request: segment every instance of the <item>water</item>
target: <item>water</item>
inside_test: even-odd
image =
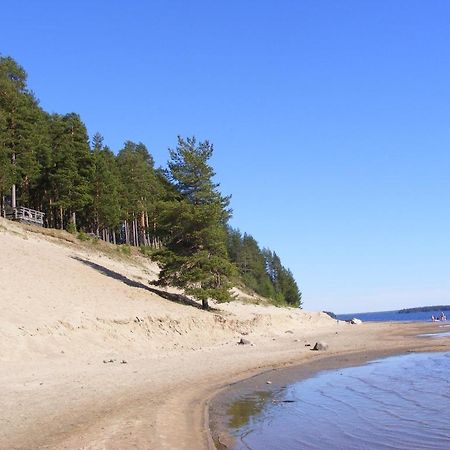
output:
[[[434,333],[431,333],[421,334],[417,336],[428,337],[439,338],[448,337],[450,336],[450,332],[438,332]]]
[[[337,314],[336,317],[341,320],[350,320],[353,318],[357,318],[363,321],[363,322],[368,321],[430,321],[432,315],[439,316],[442,310],[438,310],[434,311],[418,312],[404,313],[400,313],[397,311],[390,311],[372,312],[364,313],[342,314]],[[450,310],[443,310],[446,316],[450,319]],[[447,322],[443,322],[444,324]]]
[[[314,377],[289,386],[272,396],[262,392],[256,393],[241,399],[230,406],[230,425],[233,435],[237,438],[235,450],[242,450],[353,449],[397,449],[401,450],[430,449],[450,449],[450,353],[415,353],[379,360],[363,366],[323,372]]]

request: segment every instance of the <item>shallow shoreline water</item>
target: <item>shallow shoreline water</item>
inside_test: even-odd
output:
[[[374,351],[352,352],[336,355],[329,355],[317,353],[314,358],[305,363],[291,367],[266,371],[239,382],[229,385],[214,396],[209,405],[209,426],[211,435],[215,445],[218,450],[232,449],[235,443],[235,439],[230,431],[228,410],[231,404],[241,399],[253,395],[256,391],[270,398],[276,397],[283,389],[292,384],[312,377],[321,372],[336,369],[359,366],[375,359],[407,353],[390,349],[383,351],[378,350]]]
[[[236,441],[229,424],[230,417],[227,413],[231,405],[257,393],[262,405],[267,400],[277,402],[282,396],[282,392],[290,385],[314,377],[320,372],[364,365],[372,361],[397,355],[407,355],[413,353],[449,351],[449,344],[446,339],[436,339],[428,337],[421,337],[417,344],[405,349],[388,347],[367,351],[349,352],[338,354],[315,353],[312,358],[299,365],[287,368],[270,370],[243,381],[225,387],[210,400],[209,417],[210,432],[216,448],[220,450],[234,448]],[[436,333],[429,333],[437,336],[441,330],[435,329]],[[252,415],[251,404],[247,412]],[[246,406],[244,400],[244,415]],[[414,335],[419,338],[419,334]]]
[[[323,371],[310,378],[290,385],[271,396],[264,396],[257,392],[232,404],[228,412],[233,415],[230,425],[237,440],[232,450],[247,450],[288,448],[293,449],[388,449],[448,449],[450,445],[449,419],[450,397],[448,390],[447,374],[450,367],[450,352],[414,353],[375,360],[363,365],[336,370]]]

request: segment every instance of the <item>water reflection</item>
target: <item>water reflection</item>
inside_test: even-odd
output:
[[[269,391],[258,391],[241,398],[232,403],[227,410],[227,414],[229,417],[229,427],[234,428],[240,428],[250,423],[252,418],[260,417],[265,407],[272,398],[273,397],[273,393]]]

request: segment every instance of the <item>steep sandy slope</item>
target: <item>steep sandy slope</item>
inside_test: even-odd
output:
[[[178,303],[177,298],[163,299],[148,282],[157,278],[158,267],[146,258],[137,256],[128,257],[115,250],[113,246],[98,244],[99,250],[92,244],[83,244],[64,232],[57,233],[57,238],[30,231],[34,229],[0,219],[0,313],[1,317],[0,340],[0,359],[7,360],[60,357],[61,354],[86,354],[91,351],[113,353],[130,351],[142,353],[225,342],[242,334],[272,334],[283,333],[298,325],[300,321],[307,327],[327,324],[332,320],[322,313],[307,313],[297,310],[255,305],[245,305],[237,302],[215,306],[216,312],[207,312],[188,304]]]

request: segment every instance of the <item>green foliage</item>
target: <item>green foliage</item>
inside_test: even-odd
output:
[[[114,154],[108,147],[103,146],[103,139],[99,133],[94,135],[93,142],[92,158],[93,162],[93,171],[90,186],[90,192],[92,199],[92,203],[89,211],[90,219],[94,224],[94,228],[98,234],[100,229],[108,228],[115,229],[119,226],[121,220],[122,212],[120,198],[121,184],[119,172]]]
[[[24,69],[11,58],[0,56],[0,202],[7,198],[12,186],[16,187],[18,204],[44,212],[47,226],[66,230],[77,235],[79,240],[97,243],[99,238],[120,243],[116,252],[126,256],[132,255],[130,245],[139,246],[141,254],[157,259],[161,266],[160,284],[180,287],[208,307],[208,300],[229,301],[231,281],[239,282],[278,305],[301,305],[301,294],[291,272],[282,265],[278,256],[269,250],[261,250],[254,237],[226,227],[231,214],[230,196],[223,196],[214,180],[215,172],[210,163],[214,148],[208,141],[198,142],[194,137],[185,139],[179,137],[176,148],[169,150],[170,157],[167,170],[155,169],[153,158],[144,144],[127,141],[117,155],[104,145],[102,135],[96,133],[90,146],[85,124],[75,112],[63,115],[45,113],[27,85],[27,75]]]
[[[144,144],[127,141],[124,146],[119,152],[117,156],[117,164],[119,171],[119,175],[122,181],[122,189],[121,194],[124,204],[128,206],[126,212],[129,217],[132,211],[145,211],[153,195],[156,191],[156,178],[154,170],[154,163],[152,158]]]
[[[231,196],[223,197],[218,190],[219,184],[215,184],[212,178],[216,175],[212,168],[208,163],[213,153],[213,145],[206,141],[197,143],[195,137],[188,138],[185,140],[179,136],[176,149],[169,149],[169,154],[171,159],[168,163],[169,169],[167,173],[169,179],[174,185],[179,193],[187,200],[194,205],[209,204],[216,203],[221,206],[222,221],[224,225],[231,215],[231,211],[227,209]]]
[[[49,174],[50,182],[54,199],[53,203],[63,211],[71,212],[79,211],[92,202],[89,182],[92,176],[93,164],[86,128],[77,114],[71,113],[64,116],[52,115],[50,126],[51,139],[53,150],[53,166]]]
[[[267,249],[260,250],[257,241],[251,236],[244,233],[243,237],[239,231],[229,228],[227,241],[228,253],[231,261],[235,263],[237,267],[245,286],[253,290],[260,295],[271,299],[274,304],[282,305],[287,304],[291,306],[301,306],[301,293],[292,274],[289,270],[282,266],[280,259],[277,254]]]
[[[80,231],[79,233],[78,231],[77,238],[81,241],[89,241],[90,239],[89,235],[82,231]]]
[[[117,251],[122,254],[127,256],[131,256],[131,248],[129,245],[125,244],[121,245],[118,245],[117,247]]]
[[[155,252],[155,250],[153,247],[149,246],[140,246],[140,250],[139,248],[141,254],[146,257],[152,257]]]
[[[66,230],[67,231],[72,234],[75,234],[77,232],[75,224],[71,221],[67,223]]]
[[[179,193],[179,197],[165,203],[162,216],[167,232],[167,239],[165,249],[155,254],[161,264],[160,285],[173,285],[185,289],[186,293],[201,301],[204,308],[208,308],[208,299],[214,299],[218,301],[228,301],[230,297],[229,291],[230,285],[229,281],[234,273],[234,268],[227,257],[225,223],[230,213],[226,208],[229,198],[221,196],[211,178],[215,174],[208,163],[213,151],[212,147],[207,141],[196,144],[195,138],[184,140],[179,137],[177,149],[170,151],[171,160],[168,164],[169,168],[168,177]]]
[[[0,195],[10,189],[13,184],[17,185],[19,198],[28,199],[30,190],[37,178],[41,169],[39,161],[42,152],[46,151],[45,131],[42,125],[45,114],[39,107],[34,95],[27,89],[27,74],[11,57],[0,57]]]
[[[155,239],[159,233],[158,206],[159,202],[164,196],[164,188],[161,183],[161,178],[154,169],[154,161],[144,144],[127,141],[119,152],[116,159],[121,187],[119,191],[120,195],[120,201],[122,205],[122,218],[128,221],[134,221],[138,226],[138,242],[132,242],[137,246],[139,242],[143,242],[147,246],[149,241],[147,236],[151,234]]]

